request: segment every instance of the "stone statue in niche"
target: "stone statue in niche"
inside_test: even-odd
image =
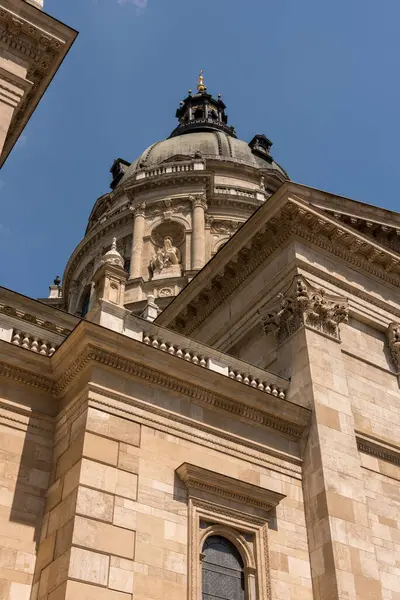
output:
[[[168,236],[163,239],[163,246],[159,248],[151,260],[149,266],[150,273],[152,278],[170,277],[181,276],[181,255],[179,250],[173,245],[173,241],[171,237]]]

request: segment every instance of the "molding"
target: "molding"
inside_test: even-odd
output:
[[[379,440],[361,432],[356,431],[356,438],[358,450],[363,453],[371,455],[380,460],[391,463],[397,466],[400,466],[400,447],[395,447],[382,440]]]
[[[268,523],[269,515],[261,516],[254,514],[241,511],[206,500],[198,498],[190,498],[194,506],[211,515],[221,515],[235,522],[236,524],[241,521],[243,522],[241,528],[245,529],[246,527],[244,524],[250,524],[256,526],[264,526],[267,521]]]
[[[71,381],[92,361],[100,363],[161,386],[166,389],[175,391],[203,404],[232,413],[241,418],[265,427],[269,427],[297,439],[301,438],[305,427],[282,419],[261,410],[243,404],[194,384],[189,384],[182,380],[162,372],[134,362],[117,354],[106,351],[89,344],[64,372],[55,386],[55,394],[59,397],[63,394]]]
[[[199,600],[201,593],[201,576],[202,548],[205,538],[215,532],[227,537],[240,551],[245,566],[244,570],[247,591],[246,600],[270,600],[272,596],[270,575],[268,535],[268,516],[264,519],[256,516],[252,513],[237,511],[225,505],[189,497],[189,550],[188,554],[189,574],[188,578],[189,590],[188,597],[192,600]],[[212,523],[205,529],[201,528],[201,520]],[[247,541],[250,535],[253,541]]]
[[[3,314],[7,316],[14,317],[21,320],[35,325],[46,330],[65,336],[68,336],[72,330],[64,328],[60,326],[53,322],[48,321],[44,319],[8,305],[4,304],[0,302],[0,314]]]
[[[47,392],[54,393],[55,386],[53,380],[44,376],[37,374],[11,364],[0,362],[0,376],[6,377],[18,381],[18,382],[29,386],[43,389]]]
[[[294,456],[280,453],[267,446],[263,447],[259,444],[248,439],[239,437],[200,422],[156,406],[144,401],[129,397],[118,392],[111,391],[90,383],[88,387],[90,392],[95,393],[98,397],[89,396],[89,405],[99,410],[107,411],[125,418],[131,418],[145,425],[176,436],[189,441],[196,439],[196,443],[248,462],[267,468],[271,471],[275,471],[300,481],[302,476],[301,469],[302,459]],[[127,409],[126,405],[139,409],[143,414],[134,413]],[[106,401],[105,398],[121,403],[119,406]]]
[[[319,332],[335,340],[340,341],[339,324],[348,321],[348,307],[347,300],[341,297],[328,294],[322,288],[318,289],[310,284],[302,275],[296,275],[286,292],[278,294],[279,303],[269,309],[264,309],[261,318],[265,332],[274,331],[278,345],[283,343],[300,328],[307,327]]]
[[[193,496],[192,490],[206,492],[233,500],[243,504],[252,506],[263,510],[268,511],[276,507],[285,496],[279,493],[269,490],[260,487],[204,468],[186,463],[184,463],[176,469],[176,473],[189,490],[189,494]]]
[[[13,427],[15,423],[23,427],[25,431],[31,428],[40,431],[52,434],[54,426],[54,417],[49,416],[42,413],[21,408],[17,406],[9,404],[6,402],[0,401],[0,418],[10,423],[9,426]],[[34,421],[44,424],[42,426]]]

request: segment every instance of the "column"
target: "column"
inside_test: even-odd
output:
[[[205,197],[202,193],[191,198],[193,208],[192,219],[192,264],[191,266],[192,270],[199,270],[204,266],[205,262],[205,211],[207,208]]]
[[[134,223],[132,245],[130,269],[130,279],[134,279],[142,276],[142,267],[143,241],[145,230],[145,211],[146,205],[143,203],[134,209]]]

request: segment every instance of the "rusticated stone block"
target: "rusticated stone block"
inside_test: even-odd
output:
[[[83,455],[88,458],[114,466],[116,466],[118,461],[118,442],[107,439],[91,433],[86,433],[84,438]]]
[[[110,561],[109,556],[80,548],[72,547],[71,550],[70,566],[68,575],[72,578],[90,583],[94,583],[99,585],[106,586],[108,581],[109,561]]]
[[[103,521],[112,522],[113,518],[114,500],[114,495],[109,494],[81,486],[79,486],[78,491],[76,512],[80,515],[91,517]]]
[[[73,538],[73,544],[87,548],[131,559],[134,557],[135,536],[135,532],[123,528],[82,517],[76,517]]]

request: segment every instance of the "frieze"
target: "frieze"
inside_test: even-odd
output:
[[[282,344],[301,327],[309,327],[337,340],[340,340],[339,324],[347,322],[348,318],[348,307],[346,299],[328,294],[322,288],[318,289],[314,287],[301,275],[297,275],[287,291],[278,295],[278,305],[266,310],[261,320],[266,333],[274,331],[278,345]]]
[[[213,220],[211,228],[211,233],[227,234],[231,235],[236,232],[239,227],[242,223],[237,222],[232,220]]]

